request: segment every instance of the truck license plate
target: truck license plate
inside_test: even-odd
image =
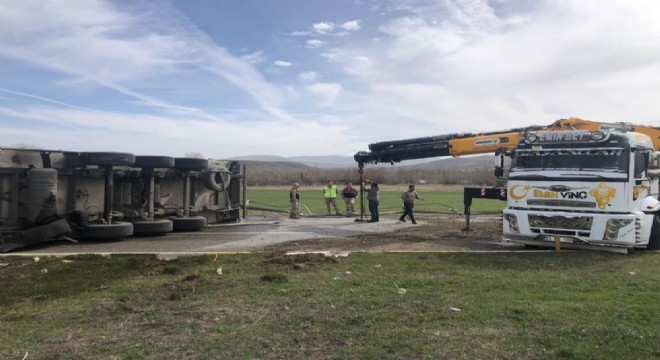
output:
[[[560,237],[560,243],[567,243],[571,244],[574,243],[574,239],[569,237]],[[547,235],[545,236],[545,240],[551,242],[555,242],[555,236]]]

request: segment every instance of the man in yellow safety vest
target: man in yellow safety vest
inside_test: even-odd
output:
[[[336,215],[342,215],[339,211],[336,203],[337,195],[337,186],[333,184],[332,180],[328,180],[327,185],[323,187],[323,191],[325,199],[325,202],[327,207],[328,215],[331,215],[331,208],[331,203],[335,211]]]

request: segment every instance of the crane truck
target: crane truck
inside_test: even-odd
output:
[[[445,156],[457,157],[476,154],[494,153],[496,157],[495,175],[501,178],[507,173],[507,186],[497,189],[465,189],[465,197],[480,196],[508,201],[503,212],[503,234],[505,239],[532,246],[560,246],[571,248],[590,248],[607,246],[620,249],[635,248],[660,249],[660,204],[659,197],[660,157],[660,128],[622,123],[607,123],[571,118],[559,120],[547,126],[534,126],[484,133],[458,133],[410,139],[380,142],[369,145],[370,152],[357,152],[354,157],[361,171],[369,163],[395,163],[403,160]],[[510,158],[509,172],[505,172],[505,156]],[[466,216],[469,204],[466,200]]]

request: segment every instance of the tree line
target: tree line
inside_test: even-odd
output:
[[[494,186],[498,184],[498,180],[493,174],[493,168],[468,168],[432,169],[405,167],[392,167],[386,168],[380,167],[368,168],[364,169],[364,178],[383,184],[420,184],[418,183],[457,185],[464,184],[469,185]],[[357,168],[335,168],[331,169],[315,168],[296,169],[271,167],[253,166],[247,164],[247,186],[286,185],[296,182],[302,185],[316,185],[323,184],[330,180],[338,184],[346,182],[359,183],[360,175]]]

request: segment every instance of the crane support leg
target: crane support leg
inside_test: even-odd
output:
[[[507,191],[506,187],[494,188],[475,188],[466,187],[464,190],[464,213],[466,222],[466,226],[461,231],[474,231],[470,227],[470,211],[472,203],[473,198],[494,199],[503,201],[507,201]]]

